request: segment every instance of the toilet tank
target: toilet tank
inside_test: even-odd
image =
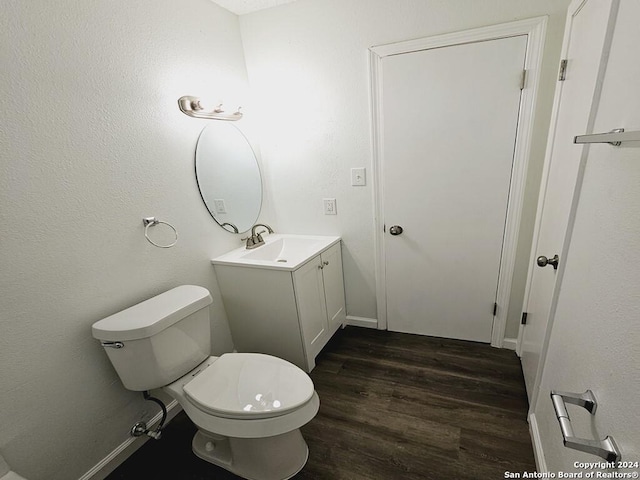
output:
[[[208,306],[213,302],[208,290],[199,286],[183,285],[163,293],[94,323],[92,327],[93,337],[100,340],[109,358],[125,387],[130,390],[145,391],[164,386],[176,380],[194,368],[210,355],[210,326]]]

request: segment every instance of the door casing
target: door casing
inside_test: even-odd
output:
[[[502,348],[513,275],[515,266],[518,238],[533,130],[534,112],[540,75],[547,16],[419,39],[373,47],[369,49],[371,92],[374,211],[374,235],[376,262],[375,266],[378,321],[377,329],[387,329],[386,282],[384,255],[384,200],[383,193],[384,159],[382,144],[383,121],[382,100],[382,59],[387,56],[486,40],[497,39],[519,35],[528,35],[525,63],[526,81],[522,94],[516,139],[511,186],[509,196],[502,258],[500,268],[497,297],[498,308],[493,324],[491,345]]]
[[[539,249],[539,243],[543,221],[543,214],[550,175],[552,170],[551,162],[563,160],[558,158],[554,149],[557,124],[560,111],[564,83],[559,83],[556,89],[545,158],[545,163],[542,175],[531,254],[523,304],[523,311],[528,310],[536,265],[536,256],[543,254]],[[586,130],[575,134],[593,133],[593,128],[603,81],[605,76],[608,57],[619,4],[619,0],[609,0],[607,4],[606,30],[599,59],[600,63],[592,99],[589,108]],[[544,330],[537,369],[529,402],[530,414],[535,411],[553,320],[564,273],[564,269],[562,265],[558,270],[549,307],[549,312]],[[572,189],[572,204],[568,215],[562,243],[559,247],[560,262],[564,262],[568,252],[570,237],[570,228],[579,198],[580,177],[583,173],[581,168],[576,170],[575,175],[567,187]],[[573,0],[568,8],[561,58],[567,58],[571,42],[571,34],[575,17],[582,11],[586,3],[594,0]],[[525,325],[520,325],[516,349],[517,355],[522,356]],[[588,154],[588,149],[576,144],[575,149],[580,149],[581,164]],[[525,377],[528,372],[524,369]]]

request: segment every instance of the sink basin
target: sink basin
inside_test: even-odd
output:
[[[276,239],[262,246],[252,250],[247,250],[246,254],[242,255],[242,258],[247,259],[273,261],[285,263],[291,258],[296,258],[307,253],[317,251],[320,241],[316,239],[303,237],[302,238],[290,237]]]
[[[254,268],[266,268],[292,271],[320,253],[327,248],[339,242],[341,237],[335,236],[316,236],[304,235],[273,234],[264,236],[265,244],[254,249],[248,249],[242,247],[211,260],[213,265],[231,265]]]

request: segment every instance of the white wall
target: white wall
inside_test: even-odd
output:
[[[367,49],[372,46],[549,14],[549,20],[530,171],[528,177],[516,272],[506,336],[516,338],[521,310],[539,185],[566,10],[569,0],[514,1],[492,0],[300,0],[293,3],[239,17],[250,82],[262,116],[261,145],[269,193],[280,230],[285,232],[339,234],[344,238],[344,265],[348,315],[376,318],[373,215]],[[350,167],[366,166],[370,181],[366,187],[350,187]],[[326,197],[337,197],[337,216],[323,216],[321,200]]]
[[[13,469],[33,480],[73,479],[82,475],[128,437],[128,431],[144,412],[154,415],[158,408],[123,388],[98,342],[91,337],[92,322],[179,284],[197,284],[209,288],[214,295],[213,317],[214,354],[234,348],[209,259],[239,245],[237,237],[223,231],[209,216],[199,196],[194,177],[194,150],[197,136],[207,121],[188,118],[176,108],[181,95],[210,95],[234,106],[245,103],[247,80],[237,17],[207,0],[97,0],[42,2],[5,0],[0,4],[2,72],[0,87],[0,229],[0,366],[0,450]],[[141,218],[152,215],[175,224],[180,236],[177,246],[166,250],[153,247],[144,239]]]

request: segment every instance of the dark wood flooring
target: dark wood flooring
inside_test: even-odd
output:
[[[328,479],[362,480],[421,479],[459,479],[488,480],[505,478],[505,472],[535,471],[535,465],[526,419],[527,403],[520,363],[513,351],[495,349],[484,344],[349,327],[338,332],[317,358],[317,366],[311,374],[321,402],[319,414],[301,430],[310,448],[309,462],[295,480]],[[183,412],[166,427],[161,441],[149,441],[107,478],[111,480],[137,479],[222,480],[240,478],[195,457],[191,451],[191,439],[196,429]]]

